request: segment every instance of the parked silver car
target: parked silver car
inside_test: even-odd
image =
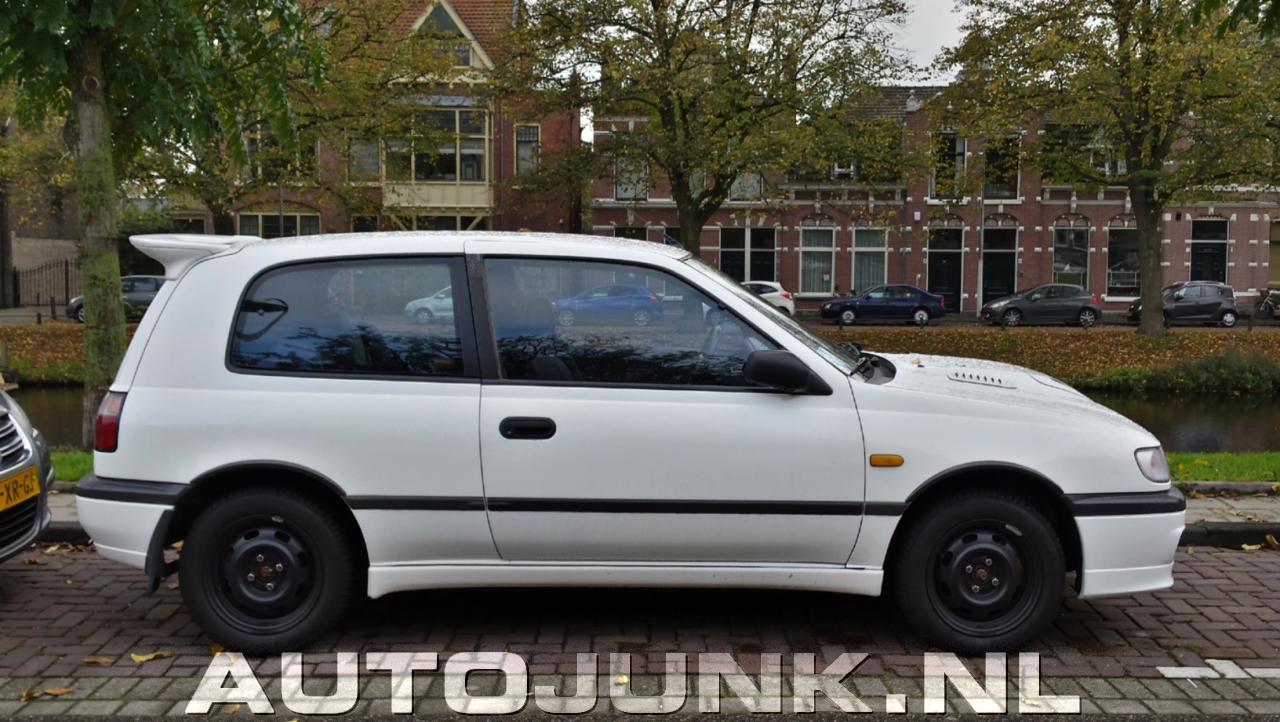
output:
[[[419,323],[424,324],[435,321],[444,322],[452,322],[454,313],[453,304],[452,286],[447,286],[434,294],[408,302],[404,309],[405,315]]]
[[[40,536],[50,521],[50,511],[47,503],[48,491],[54,480],[54,472],[49,447],[44,438],[31,424],[24,411],[7,393],[0,392],[0,561],[13,557],[26,548]]]

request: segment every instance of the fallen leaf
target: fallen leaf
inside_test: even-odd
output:
[[[629,680],[629,676],[625,675],[620,675],[614,679],[614,683],[618,685],[624,685],[628,684]]]
[[[83,664],[87,665],[108,666],[112,665],[116,659],[112,657],[96,656],[84,657]]]
[[[1262,544],[1242,544],[1240,548],[1244,551],[1257,551],[1262,548]]]
[[[42,563],[38,558],[32,557],[27,558],[22,562],[26,565],[41,565]]]
[[[54,544],[44,549],[44,554],[50,554],[57,553],[63,549],[63,544]]]
[[[32,688],[23,691],[20,697],[20,701],[25,702],[40,698],[43,694],[44,691]]]
[[[180,540],[170,545],[170,548],[177,551],[181,551],[184,545],[184,541]]]
[[[136,664],[141,664],[158,659],[167,658],[172,656],[172,652],[166,651],[158,651],[150,653],[142,654],[135,653],[131,653],[130,657]]]
[[[1277,539],[1275,535],[1271,533],[1267,533],[1265,536],[1265,539],[1269,547],[1274,550],[1280,550],[1280,540]]]
[[[67,687],[58,687],[56,688],[47,688],[43,690],[43,694],[52,697],[60,697],[71,693],[74,689]]]
[[[166,585],[168,590],[175,590],[179,589],[179,583],[177,582],[173,582]]]
[[[225,711],[226,714],[231,715],[236,714],[242,706],[241,704],[232,704],[227,707]]]
[[[65,584],[69,585],[73,585],[75,583],[73,579],[69,578],[65,580]]]
[[[1188,495],[1191,499],[1203,499],[1208,498],[1206,494],[1203,493],[1198,490],[1193,489]]]
[[[224,651],[224,647],[222,645],[215,643],[210,646],[212,656],[216,656]]]

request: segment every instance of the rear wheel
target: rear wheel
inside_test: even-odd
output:
[[[85,323],[85,310],[83,305],[80,305],[75,308],[74,315],[75,320],[81,323]]]
[[[913,322],[918,326],[922,327],[928,325],[930,318],[928,311],[922,308],[914,310],[912,317]]]
[[[1238,317],[1235,311],[1227,310],[1222,313],[1219,318],[1219,322],[1222,327],[1230,328],[1235,326],[1238,321]]]
[[[429,324],[433,319],[433,314],[429,309],[423,308],[415,311],[414,316],[415,321],[420,324]]]
[[[1060,540],[1046,518],[1024,499],[996,492],[975,492],[949,498],[913,520],[902,534],[903,543],[891,561],[892,589],[903,615],[924,637],[953,652],[968,653],[1018,649],[1033,641],[1061,607],[1065,584],[1065,560]]]
[[[1088,328],[1092,327],[1097,323],[1098,317],[1097,312],[1090,308],[1085,308],[1080,311],[1078,315],[1078,322],[1081,327]]]
[[[233,493],[210,504],[196,520],[187,535],[180,562],[181,590],[191,616],[210,638],[235,651],[262,654],[298,650],[339,622],[354,597],[359,576],[354,545],[339,518],[311,498],[276,488]]]
[[[634,324],[641,327],[649,325],[652,320],[652,315],[648,310],[641,309],[634,311],[632,318]]]

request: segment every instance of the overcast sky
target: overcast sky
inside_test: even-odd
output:
[[[961,15],[955,11],[953,0],[907,0],[910,13],[899,35],[898,43],[901,48],[908,52],[915,63],[923,67],[928,66],[942,47],[954,45],[959,41]]]

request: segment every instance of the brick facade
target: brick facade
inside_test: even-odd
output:
[[[1136,294],[1122,256],[1135,224],[1124,188],[1109,188],[1093,193],[1074,192],[1071,187],[1043,185],[1040,172],[1024,163],[1019,169],[1017,189],[1005,199],[974,198],[954,207],[931,198],[928,179],[908,180],[897,186],[870,188],[836,180],[819,183],[778,180],[769,200],[730,200],[703,226],[701,257],[736,277],[776,281],[797,294],[798,308],[816,308],[823,299],[847,292],[854,283],[854,255],[867,253],[862,265],[864,279],[876,276],[882,262],[884,282],[913,284],[946,295],[948,309],[975,314],[982,302],[1009,291],[1052,281],[1081,282],[1112,310],[1123,309]],[[1221,276],[1240,296],[1254,298],[1280,277],[1272,266],[1280,244],[1280,195],[1263,194],[1224,202],[1206,202],[1167,209],[1162,220],[1164,283],[1191,278],[1194,257],[1198,277]],[[592,186],[592,232],[601,235],[641,235],[658,242],[677,233],[678,213],[662,178],[652,178],[647,200],[617,200],[613,177],[601,177]],[[922,103],[933,89],[894,88],[885,94],[896,101],[907,134],[928,134]],[[612,132],[625,132],[632,120],[603,118],[595,122],[598,143]],[[802,250],[802,237],[834,241],[830,263],[821,258],[829,251]],[[884,232],[883,251],[855,248],[855,236],[874,242],[874,229]],[[980,140],[970,140],[965,148],[966,163],[979,161],[985,151]],[[1078,243],[1080,250],[1054,250],[1058,238]],[[810,258],[810,274],[802,285],[801,256]],[[754,239],[762,242],[748,253],[736,249]],[[1193,227],[1201,235],[1215,238],[1193,243]]]

